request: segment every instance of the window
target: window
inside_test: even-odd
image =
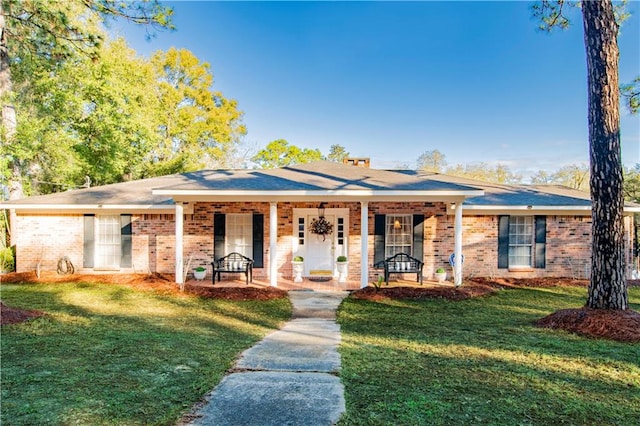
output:
[[[510,216],[509,221],[509,267],[532,267],[534,235],[534,222],[532,216]]]
[[[95,244],[95,267],[102,269],[119,269],[121,256],[121,229],[120,216],[116,215],[96,216],[95,225],[95,233],[96,237]]]
[[[385,230],[385,259],[398,253],[405,253],[412,255],[413,232],[412,215],[386,215]]]
[[[305,221],[304,217],[299,217],[298,220],[298,244],[300,245],[304,245],[305,241]]]
[[[225,249],[226,253],[237,252],[250,258],[253,258],[253,219],[251,214],[227,214],[225,228],[226,228]]]

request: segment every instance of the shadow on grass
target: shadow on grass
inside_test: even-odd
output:
[[[460,302],[436,301],[407,302],[411,308],[348,299],[341,307],[339,318],[344,340],[340,348],[343,363],[341,376],[345,386],[347,411],[341,423],[350,424],[631,424],[640,417],[640,346],[590,339],[533,327],[533,321],[557,309],[584,304],[584,289],[576,288],[507,290],[491,297]],[[634,301],[640,301],[640,291],[634,291]]]
[[[288,300],[253,302],[235,302],[189,297],[179,297],[136,291],[125,287],[88,284],[2,285],[2,299],[13,306],[46,311],[49,316],[26,323],[4,327],[2,331],[2,424],[172,424],[202,396],[216,385],[241,351],[253,345],[264,335],[290,317],[291,309]]]

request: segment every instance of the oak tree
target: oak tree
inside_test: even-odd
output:
[[[150,176],[197,170],[204,167],[227,167],[235,147],[247,130],[242,122],[242,115],[236,100],[228,99],[220,92],[213,90],[213,76],[209,63],[201,62],[190,50],[170,48],[167,52],[157,51],[151,61],[155,70],[159,100],[156,123],[160,133],[159,144],[153,148],[148,157],[149,167],[146,174]]]
[[[417,170],[431,171],[432,172],[440,173],[444,172],[447,165],[447,161],[445,159],[445,155],[435,148],[434,150],[426,151],[419,156],[417,160]]]
[[[252,159],[260,168],[270,168],[285,167],[291,165],[306,163],[323,159],[321,152],[317,149],[312,149],[306,148],[302,149],[294,145],[290,145],[286,140],[282,139],[271,141],[264,149],[260,150]]]
[[[16,145],[15,139],[20,112],[16,113],[12,71],[13,65],[27,61],[39,66],[33,71],[53,71],[70,57],[80,53],[92,58],[96,58],[103,38],[100,28],[102,22],[109,18],[123,18],[135,23],[156,27],[172,28],[171,17],[173,11],[156,0],[146,1],[92,0],[73,0],[52,2],[37,0],[0,0],[0,101],[2,105],[0,131],[3,146]],[[13,199],[23,197],[22,177],[30,172],[30,163],[14,153],[4,156],[8,171],[9,197]],[[24,151],[24,147],[13,147],[14,152]]]

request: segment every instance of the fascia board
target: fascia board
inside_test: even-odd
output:
[[[543,213],[550,215],[591,215],[591,206],[539,206],[531,205],[523,206],[495,205],[463,205],[463,212],[470,214],[526,214],[530,212]],[[625,215],[640,212],[640,206],[626,206],[623,210]],[[447,208],[452,212],[454,210]]]
[[[591,206],[545,206],[523,205],[518,206],[508,205],[463,205],[463,215],[529,215],[533,214],[556,215],[591,215]],[[448,207],[448,214],[453,214],[454,210]]]
[[[66,204],[59,205],[43,204],[0,204],[0,209],[7,209],[14,210],[18,213],[62,213],[67,214],[72,213],[115,212],[137,213],[158,214],[173,214],[175,211],[175,205],[145,205],[109,204],[86,204],[82,205]],[[187,211],[192,211],[194,207],[185,205],[185,214],[191,214]]]
[[[176,199],[185,199],[206,201],[211,200],[237,199],[264,200],[275,200],[282,201],[310,199],[338,198],[342,200],[357,199],[399,199],[403,200],[408,199],[456,199],[483,196],[485,191],[479,190],[417,191],[409,190],[387,191],[365,190],[336,190],[314,191],[259,191],[255,190],[249,191],[188,190],[154,189],[152,195],[167,195],[172,196]]]

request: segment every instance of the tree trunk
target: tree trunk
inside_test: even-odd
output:
[[[592,267],[587,304],[589,308],[624,310],[628,308],[628,299],[625,275],[624,229],[623,216],[623,183],[619,123],[618,59],[619,55],[617,40],[618,25],[615,21],[611,0],[582,1],[582,8],[588,76],[588,117],[591,177],[590,182],[592,205]]]

